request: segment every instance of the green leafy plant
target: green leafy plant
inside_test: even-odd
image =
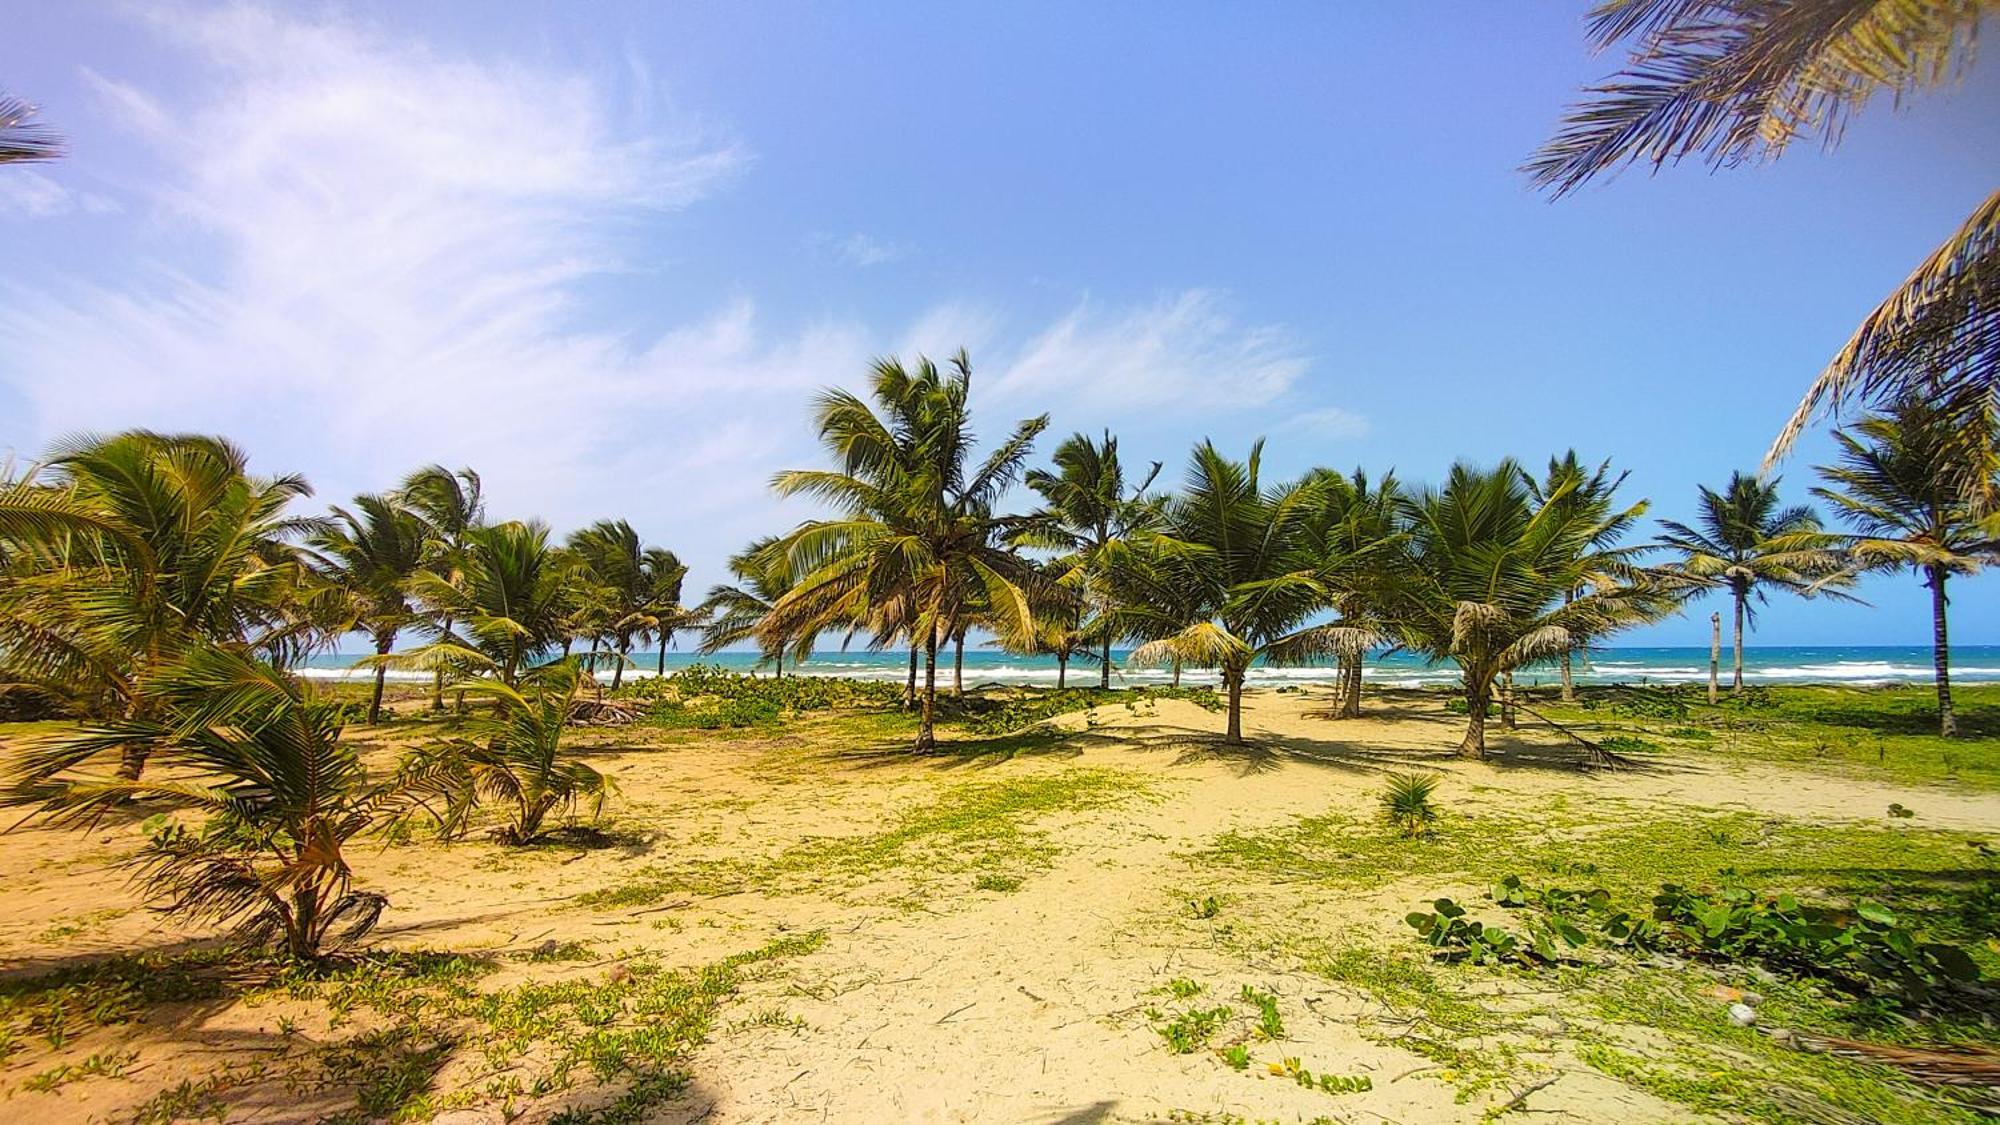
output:
[[[1405,837],[1416,838],[1430,833],[1439,815],[1431,799],[1441,779],[1435,774],[1391,773],[1380,799],[1385,820]]]
[[[1258,1032],[1267,1039],[1276,1040],[1283,1039],[1286,1031],[1279,1011],[1276,995],[1244,985],[1240,994],[1242,1000],[1256,1007],[1258,1011]]]
[[[1208,1008],[1196,1008],[1185,1011],[1158,1029],[1173,1054],[1189,1054],[1201,1050],[1233,1013],[1226,1005]]]

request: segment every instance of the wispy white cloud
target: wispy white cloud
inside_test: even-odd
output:
[[[1276,432],[1323,438],[1365,438],[1370,431],[1369,421],[1365,416],[1340,407],[1326,407],[1293,413],[1274,428]]]
[[[842,263],[859,268],[867,268],[904,258],[911,252],[908,246],[879,238],[864,232],[856,232],[842,236],[818,233],[806,238],[807,245],[812,249]]]
[[[1005,367],[990,388],[994,397],[1005,400],[1053,400],[1108,411],[1169,408],[1190,412],[1244,409],[1264,405],[1288,391],[1310,365],[1299,345],[1279,326],[1240,324],[1223,295],[1209,290],[1188,290],[1135,309],[1105,311],[1088,301],[1030,340],[1019,356]]]
[[[13,167],[0,174],[0,218],[39,219],[77,212],[104,213],[117,210],[115,202],[100,194],[72,189],[43,173],[27,167]]]

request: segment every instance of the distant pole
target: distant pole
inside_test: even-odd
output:
[[[1719,682],[1719,668],[1721,645],[1721,629],[1719,613],[1711,613],[1711,654],[1708,689],[1708,701],[1712,706],[1718,702]]]

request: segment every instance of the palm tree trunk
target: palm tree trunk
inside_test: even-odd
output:
[[[1485,755],[1485,728],[1491,692],[1490,678],[1467,676],[1465,680],[1465,699],[1467,704],[1468,724],[1457,753],[1460,757],[1472,759],[1483,759]]]
[[[1743,688],[1744,652],[1743,644],[1747,591],[1739,590],[1734,593],[1734,658],[1732,689],[1732,693],[1740,693]]]
[[[934,718],[936,694],[936,670],[937,638],[934,630],[924,643],[925,671],[920,727],[915,748],[917,753],[929,753],[935,749]]]
[[[1245,670],[1240,669],[1224,668],[1224,678],[1227,689],[1227,723],[1225,743],[1229,745],[1243,745],[1241,717],[1241,703],[1245,674]]]
[[[613,691],[618,689],[622,681],[622,675],[626,662],[630,644],[629,638],[621,637],[617,651],[617,661],[615,666],[613,679],[610,686]]]
[[[1566,703],[1576,702],[1572,668],[1572,650],[1566,648],[1561,657],[1560,662],[1561,700]],[[1569,605],[1574,602],[1575,590],[1565,590],[1564,595],[1564,605]]]
[[[916,701],[916,686],[918,662],[920,645],[913,640],[910,652],[909,666],[903,705],[906,710],[914,708]]]
[[[1929,580],[1932,593],[1934,651],[1933,656],[1939,712],[1940,731],[1941,737],[1952,738],[1958,734],[1950,691],[1946,585],[1947,573],[1942,566],[1931,566]]]
[[[783,665],[784,653],[782,649],[778,649],[775,653],[774,674],[774,680],[781,680],[783,676]]]
[[[444,689],[445,675],[444,670],[441,666],[434,670],[432,701],[432,711],[441,714],[444,710]],[[450,633],[454,622],[452,618],[448,616],[443,619],[443,632],[447,637]],[[569,654],[566,645],[565,652],[565,658]]]
[[[962,701],[964,697],[963,674],[965,647],[965,633],[962,629],[954,637],[955,650],[953,675],[954,681],[953,690],[955,698]]]
[[[1344,707],[1343,718],[1361,718],[1361,704],[1363,685],[1363,672],[1365,656],[1357,653],[1348,669],[1349,685]]]
[[[1181,660],[1176,656],[1172,663],[1172,686],[1177,688],[1181,685],[1182,667]]]
[[[1064,690],[1066,686],[1066,674],[1069,657],[1066,652],[1058,653],[1058,690]]]
[[[1503,728],[1509,730],[1516,729],[1513,674],[1510,670],[1501,676],[1501,719]]]
[[[384,694],[386,677],[386,666],[378,663],[375,670],[374,685],[367,717],[367,724],[371,726],[378,724]],[[393,636],[377,640],[376,650],[378,656],[386,656],[393,645]]]
[[[1107,637],[1102,643],[1100,654],[1101,659],[1100,668],[1100,689],[1108,691],[1110,687],[1111,673],[1111,653],[1112,647],[1111,640]]]
[[[1711,613],[1711,654],[1708,685],[1708,702],[1712,706],[1718,702],[1718,690],[1721,638],[1720,613]]]
[[[145,765],[150,755],[151,745],[143,742],[126,743],[121,752],[121,758],[117,773],[119,779],[129,781],[136,781],[141,777]]]
[[[666,630],[661,631],[656,668],[656,677],[664,677],[664,663],[671,637],[671,632]]]

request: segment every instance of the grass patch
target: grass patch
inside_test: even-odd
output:
[[[910,871],[919,883],[969,873],[1019,879],[1019,872],[1046,870],[1060,849],[1031,823],[1044,816],[1103,808],[1146,792],[1145,780],[1127,772],[1102,769],[1077,770],[958,785],[905,812],[885,831],[857,836],[811,839],[764,859],[708,861],[650,867],[636,881],[579,896],[583,904],[604,908],[651,905],[679,892],[709,893],[753,889],[769,893],[796,893],[829,886],[850,886],[897,871]]]

